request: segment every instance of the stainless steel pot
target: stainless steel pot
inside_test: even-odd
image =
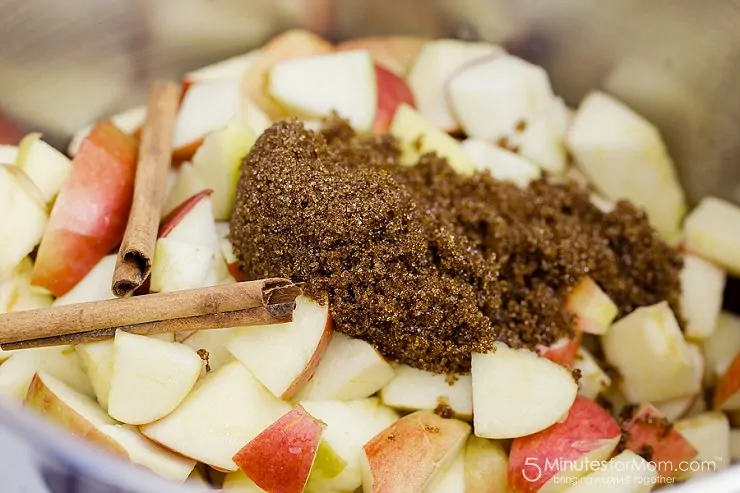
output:
[[[479,37],[504,44],[509,50],[547,68],[557,92],[574,106],[590,88],[604,88],[659,125],[679,168],[682,182],[692,202],[710,193],[740,203],[740,92],[736,86],[740,76],[740,0],[487,0],[249,0],[5,0],[0,3],[0,108],[32,127],[43,130],[52,141],[62,146],[74,130],[91,120],[143,101],[148,83],[156,77],[170,76],[249,49],[287,27],[303,26],[335,40],[371,34],[422,34],[432,36]],[[0,406],[0,492],[158,492],[181,491],[70,439],[45,424],[10,407]],[[740,469],[734,469],[700,483],[687,484],[674,491],[740,492]]]

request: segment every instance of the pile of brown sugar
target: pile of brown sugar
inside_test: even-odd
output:
[[[231,238],[242,269],[249,279],[280,276],[303,282],[306,294],[329,302],[336,330],[371,343],[388,359],[439,373],[470,371],[470,352],[488,352],[496,340],[513,346],[535,348],[571,334],[572,319],[561,311],[565,295],[585,275],[591,276],[619,306],[622,316],[637,307],[667,300],[678,310],[680,254],[659,240],[641,211],[626,203],[619,203],[613,213],[605,214],[590,203],[589,192],[574,184],[552,184],[540,179],[524,190],[481,173],[469,178],[457,175],[442,158],[427,153],[413,168],[397,165],[399,148],[391,136],[358,138],[346,124],[335,119],[320,132],[307,131],[298,121],[277,122],[260,137],[244,163],[231,226]]]

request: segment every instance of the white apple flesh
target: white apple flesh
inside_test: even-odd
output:
[[[577,484],[567,489],[565,493],[648,493],[659,480],[657,472],[648,462],[639,455],[629,450],[625,450],[607,462],[605,466],[579,480]]]
[[[578,394],[590,399],[594,399],[609,388],[612,384],[612,380],[606,372],[601,367],[592,354],[586,348],[580,347],[577,352],[574,368],[581,371],[581,377],[578,382],[579,389]]]
[[[693,459],[686,472],[682,476],[682,480],[723,470],[730,466],[731,447],[730,438],[730,425],[727,416],[719,411],[712,411],[675,422],[674,427],[680,433],[697,449],[698,455]]]
[[[681,285],[681,309],[687,325],[685,331],[687,339],[701,340],[709,337],[716,327],[718,317],[721,310],[726,279],[726,275],[724,271],[712,263],[696,255],[687,252],[683,256],[684,265],[680,275]]]
[[[63,154],[41,139],[41,134],[36,133],[26,135],[18,145],[18,157],[16,163],[28,176],[39,189],[43,195],[46,203],[51,203],[61,189],[71,169],[71,161]]]
[[[178,241],[168,237],[157,239],[154,256],[152,262],[150,291],[155,292],[168,292],[182,290],[193,289],[206,286],[206,281],[217,256],[215,251],[207,247]]]
[[[574,316],[576,320],[576,328],[581,332],[599,335],[604,335],[618,314],[618,307],[600,287],[589,277],[584,277],[569,293],[564,310]]]
[[[688,345],[697,388],[700,389],[697,393],[664,401],[657,401],[652,404],[671,421],[675,421],[686,416],[697,402],[704,400],[701,391],[701,386],[704,378],[705,368],[705,359],[702,350],[697,344],[689,343]]]
[[[485,439],[475,436],[469,436],[464,453],[465,457],[465,491],[469,492],[490,493],[505,493],[509,491],[507,475],[508,471],[508,453],[499,442]]]
[[[460,146],[478,171],[488,172],[498,180],[514,182],[519,187],[524,188],[532,181],[540,178],[542,174],[539,168],[517,154],[482,140],[469,138],[462,142]]]
[[[740,274],[740,260],[736,254],[740,245],[740,233],[735,226],[740,222],[740,208],[729,202],[713,197],[705,197],[700,202],[697,207],[693,209],[684,222],[684,236],[687,250],[715,263],[722,268],[735,275]]]
[[[728,312],[721,312],[718,317],[715,329],[709,337],[701,342],[705,358],[705,371],[704,384],[707,386],[714,386],[718,376],[723,375],[737,353],[740,352],[740,317]]]

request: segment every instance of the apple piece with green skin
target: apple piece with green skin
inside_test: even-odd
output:
[[[695,404],[699,401],[703,401],[703,396],[701,390],[698,393],[666,401],[657,401],[653,403],[656,408],[671,421],[675,421],[687,415]],[[689,343],[688,347],[690,351],[692,364],[694,369],[694,375],[697,383],[697,387],[701,389],[702,382],[704,378],[705,368],[705,359],[702,350],[697,344]]]
[[[61,189],[71,170],[71,161],[63,154],[41,139],[41,133],[32,133],[25,136],[18,145],[18,156],[16,164],[24,170],[29,177],[39,189],[43,195],[47,204],[52,202]]]
[[[421,37],[405,36],[382,36],[378,37],[363,37],[341,42],[336,47],[336,51],[344,51],[367,50],[371,55],[375,63],[388,71],[401,78],[405,77],[420,52],[429,39]]]
[[[13,171],[22,171],[14,166],[0,166],[0,281],[9,278],[18,264],[33,250],[42,238],[46,229],[48,220],[44,204],[39,202],[34,196],[28,194],[24,188],[15,178]]]
[[[384,404],[392,408],[409,411],[424,410],[433,411],[441,405],[449,407],[456,418],[470,421],[473,417],[472,379],[470,375],[458,375],[452,383],[448,375],[437,374],[403,365],[394,365],[395,377],[380,391],[379,396]]]
[[[485,141],[477,139],[468,138],[459,145],[479,171],[487,171],[498,180],[513,182],[521,188],[528,186],[531,181],[539,179],[543,173],[539,168],[517,154]]]
[[[288,116],[283,109],[269,94],[267,90],[268,84],[268,76],[273,66],[282,61],[331,53],[335,50],[332,44],[312,32],[293,28],[272,39],[260,48],[260,54],[254,61],[243,77],[241,87],[243,93],[272,120],[277,120]]]
[[[686,479],[720,471],[730,466],[731,445],[730,440],[730,424],[726,415],[718,411],[709,411],[696,416],[678,421],[674,425],[675,429],[685,437],[697,450],[698,454],[694,459],[686,472],[681,472],[681,478]]]
[[[22,401],[32,380],[35,373],[44,372],[63,382],[82,394],[93,397],[94,393],[89,380],[81,366],[79,359],[72,346],[55,346],[43,348],[26,349],[14,352],[0,367],[0,395],[16,401]]]
[[[726,411],[736,411],[740,410],[740,352],[738,352],[724,373],[719,379],[718,383],[715,390],[713,402],[714,408]]]
[[[456,132],[459,128],[459,124],[451,108],[445,93],[446,85],[451,77],[464,66],[475,60],[504,54],[504,50],[500,47],[489,43],[474,43],[450,39],[442,39],[425,43],[415,60],[408,74],[407,81],[412,91],[421,115],[436,128],[446,132]]]
[[[147,112],[146,106],[141,105],[111,116],[108,120],[125,134],[135,137],[140,131],[145,121]],[[78,154],[83,141],[88,137],[95,125],[95,123],[84,127],[74,133],[67,150],[69,156],[74,157]]]
[[[684,238],[686,249],[716,264],[733,275],[740,275],[740,262],[736,254],[738,245],[740,245],[740,235],[734,226],[740,219],[740,208],[730,202],[714,197],[704,197],[686,218],[684,224]]]
[[[740,317],[728,312],[721,312],[718,317],[716,327],[710,336],[702,341],[702,347],[705,358],[705,369],[704,384],[709,387],[715,385],[717,378],[722,375],[729,366],[735,356],[740,350]]]
[[[57,198],[38,250],[32,283],[46,288],[56,296],[61,296],[69,291],[105,256],[121,241],[125,230],[132,201],[137,158],[137,148],[133,140],[108,122],[96,126],[83,143],[79,153],[73,160],[72,169]]]
[[[568,294],[564,309],[568,313],[574,316],[576,320],[576,329],[582,332],[598,335],[604,335],[618,314],[618,307],[600,287],[589,277],[584,277]]]
[[[114,360],[110,383],[108,413],[115,419],[126,424],[139,425],[153,422],[169,414],[180,404],[190,392],[198,379],[203,365],[202,360],[193,349],[180,343],[168,342],[145,336],[132,334],[118,330],[114,339]]]
[[[326,117],[334,110],[340,117],[347,119],[351,126],[359,132],[368,132],[372,129],[378,105],[378,87],[375,68],[369,52],[362,50],[326,54],[277,62],[270,71],[268,78],[268,93],[291,115],[306,119]]]
[[[232,458],[243,446],[290,409],[289,405],[276,398],[240,363],[232,362],[208,374],[198,382],[194,388],[176,409],[161,420],[141,426],[141,432],[148,438],[171,450],[204,463],[216,469],[224,471],[234,471],[238,468]]]
[[[542,68],[527,62],[517,57],[503,54],[496,54],[491,56],[474,60],[462,67],[451,76],[446,86],[446,94],[453,112],[466,134],[473,138],[495,142],[513,135],[524,125],[533,124],[535,118],[545,113],[554,98],[547,73]],[[545,120],[545,131],[550,130]],[[565,169],[564,163],[560,172]]]
[[[651,402],[668,400],[696,394],[700,390],[695,377],[691,353],[672,311],[667,302],[661,302],[654,305],[640,308],[614,323],[602,338],[602,344],[607,362],[616,367],[621,375],[620,388],[630,402]]]
[[[543,357],[553,362],[570,368],[574,365],[578,350],[580,347],[583,336],[582,332],[576,332],[573,336],[562,337],[549,346],[539,345],[537,347],[538,353]]]
[[[578,388],[570,371],[563,367],[526,349],[512,349],[502,343],[496,343],[493,351],[485,354],[472,353],[472,383],[474,430],[478,437],[499,439],[520,437],[533,434],[552,425],[566,416],[576,397]],[[509,375],[509,378],[491,379],[490,375]]]
[[[249,152],[256,139],[253,133],[246,124],[236,120],[232,120],[226,126],[207,135],[202,144],[192,157],[193,170],[200,175],[207,188],[213,191],[211,198],[213,205],[213,212],[215,220],[224,221],[229,219],[233,209],[240,173],[242,160]]]
[[[291,400],[313,376],[332,338],[332,321],[327,304],[323,305],[305,296],[298,296],[292,322],[273,325],[247,327],[236,329],[231,339],[226,346],[233,356],[252,372],[257,379],[276,397],[287,401]]]
[[[726,273],[722,269],[710,262],[696,255],[686,252],[683,256],[684,265],[680,275],[681,285],[681,309],[687,325],[685,331],[686,338],[694,340],[702,340],[710,336],[717,324],[717,319],[721,310],[726,279]]]
[[[658,471],[661,478],[675,477],[678,473],[682,462],[691,460],[697,456],[698,452],[694,446],[652,405],[646,404],[637,409],[633,416],[623,427],[625,448],[639,454],[650,451],[650,462],[667,465]]]
[[[465,450],[462,450],[444,470],[437,476],[432,485],[424,490],[430,493],[450,493],[455,492],[462,493],[466,491],[465,472]]]
[[[365,398],[374,394],[392,380],[395,374],[393,369],[374,348],[367,342],[349,337],[336,331],[332,337],[322,358],[312,378],[300,393],[302,400],[351,400]]]
[[[684,193],[678,181],[676,171],[659,132],[655,126],[623,104],[612,97],[596,90],[587,95],[580,105],[566,136],[566,143],[578,164],[598,191],[611,200],[625,199],[646,210],[649,220],[663,238],[670,239],[677,235],[686,207]]]
[[[415,106],[413,95],[410,89],[404,79],[376,63],[374,68],[377,84],[377,108],[372,130],[376,134],[383,134],[387,132],[390,126],[398,106],[403,103],[413,107]]]
[[[554,492],[563,491],[578,478],[586,474],[594,463],[608,459],[619,443],[621,435],[621,430],[617,422],[600,406],[593,401],[579,395],[575,400],[565,419],[535,434],[514,439],[509,455],[508,482],[513,492]]]
[[[401,155],[400,160],[401,164],[409,166],[416,164],[420,156],[429,152],[434,152],[439,156],[445,158],[453,169],[461,175],[472,175],[478,170],[468,157],[459,144],[454,138],[435,127],[423,118],[421,114],[408,105],[403,103],[398,106],[390,128],[389,133],[399,140],[401,147]]]
[[[612,385],[612,380],[606,372],[601,367],[592,354],[584,348],[579,348],[573,368],[581,371],[581,377],[578,382],[579,388],[578,394],[589,399],[594,399],[608,389]]]
[[[243,472],[241,470],[227,474],[224,480],[221,490],[225,492],[238,493],[264,493],[264,490],[258,486]]]
[[[377,398],[369,398],[350,401],[301,401],[301,405],[313,416],[327,424],[323,439],[341,458],[347,464],[340,474],[327,476],[324,471],[313,470],[305,490],[309,493],[321,493],[329,491],[354,491],[360,487],[362,479],[361,465],[364,445],[371,439],[398,419],[398,413],[382,405]]]
[[[267,491],[279,491],[287,493],[302,493],[312,469],[322,469],[330,476],[337,476],[347,465],[322,439],[326,424],[316,419],[299,405],[273,423],[248,443],[234,456],[233,460],[257,486]]]
[[[169,189],[162,213],[163,218],[168,216],[174,210],[189,199],[208,190],[204,178],[195,169],[192,163],[183,163],[175,172],[173,186]]]
[[[629,450],[625,450],[607,462],[605,466],[580,479],[578,483],[565,491],[569,493],[649,493],[659,480],[657,471],[644,458]]]
[[[474,436],[470,436],[466,445],[465,453],[465,487],[464,491],[484,493],[508,493],[508,454],[499,442]]]
[[[428,411],[417,411],[396,421],[365,444],[362,465],[363,491],[367,493],[374,492],[381,493],[416,491],[424,491],[433,485],[462,452],[470,432],[470,426],[460,420],[444,419]]]

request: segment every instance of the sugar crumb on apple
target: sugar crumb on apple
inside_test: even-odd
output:
[[[209,351],[203,348],[201,348],[196,351],[196,352],[201,359],[205,362],[205,366],[206,372],[210,372],[211,371],[210,360],[210,355]]]
[[[576,368],[572,370],[571,373],[575,382],[578,383],[582,377],[582,371],[579,369]]]
[[[449,404],[448,400],[445,396],[441,396],[436,399],[438,403],[433,412],[439,416],[445,419],[450,419],[454,417],[454,412],[453,408]]]

